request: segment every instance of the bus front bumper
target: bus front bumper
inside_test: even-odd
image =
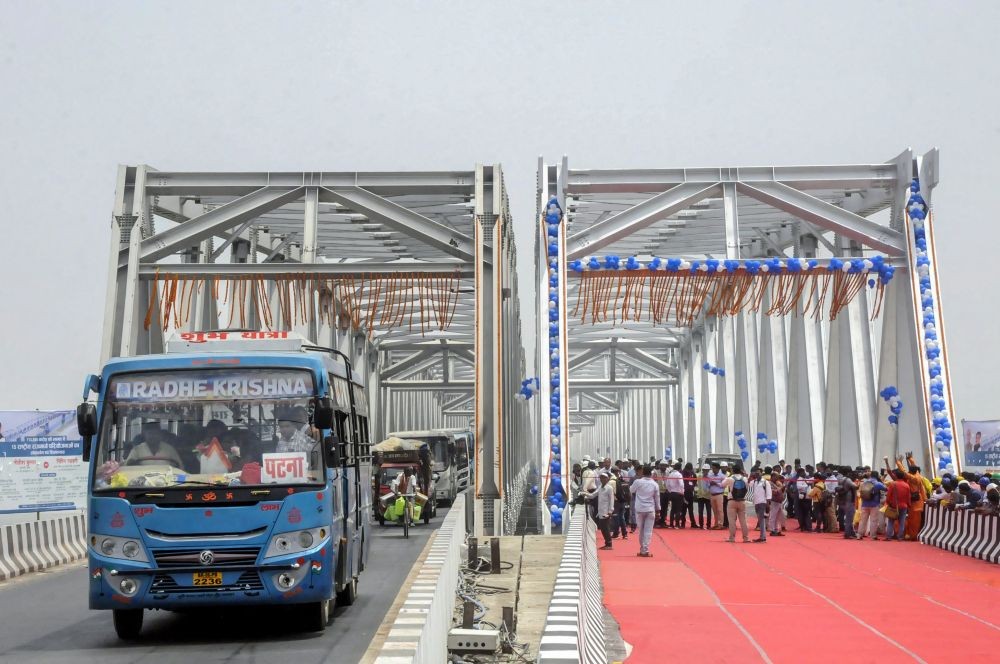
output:
[[[90,558],[90,609],[164,608],[173,609],[203,606],[269,604],[298,604],[330,599],[333,595],[333,564],[324,562],[316,556],[301,555],[297,558],[264,564],[217,568],[193,567],[150,568],[117,559],[102,559],[92,554]],[[195,575],[212,574],[195,581]]]

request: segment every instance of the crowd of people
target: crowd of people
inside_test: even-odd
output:
[[[595,460],[586,456],[572,467],[573,506],[583,505],[596,520],[604,540],[602,549],[612,549],[614,539],[625,539],[638,531],[640,543],[639,557],[650,557],[649,545],[653,528],[674,529],[692,528],[727,531],[727,541],[735,542],[738,528],[743,542],[764,543],[771,537],[782,537],[792,522],[803,533],[841,533],[844,538],[894,541],[917,540],[927,506],[945,509],[971,510],[986,515],[1000,515],[1000,474],[947,474],[931,479],[925,477],[911,454],[899,455],[892,465],[887,457],[883,468],[841,466],[820,462],[815,465],[780,461],[774,466],[764,466],[758,461],[747,471],[742,463],[715,459],[696,468],[692,462],[656,460],[644,464],[637,460]],[[757,536],[751,540],[747,514],[755,515]]]

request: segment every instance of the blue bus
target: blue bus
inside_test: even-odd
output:
[[[306,629],[323,630],[330,621],[334,602],[350,606],[355,600],[368,552],[371,462],[367,402],[362,383],[346,356],[288,332],[226,331],[176,334],[163,354],[110,360],[99,375],[88,376],[77,418],[90,471],[88,503],[89,599],[91,609],[112,610],[115,630],[122,640],[139,636],[146,608],[171,610],[242,605],[293,606]]]

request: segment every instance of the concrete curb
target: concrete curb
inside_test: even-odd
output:
[[[596,523],[587,517],[585,507],[581,506],[572,515],[567,531],[562,560],[556,576],[556,582],[539,648],[539,662],[554,663],[581,662],[585,664],[605,664],[607,660],[603,619],[601,578],[596,546]]]
[[[459,495],[439,528],[434,534],[430,550],[408,591],[386,638],[374,660],[376,664],[438,664],[447,661],[447,636],[452,624],[460,562],[461,546],[465,539],[464,509],[465,495]]]
[[[71,515],[47,516],[39,520],[0,526],[0,581],[8,580],[17,576],[46,569],[83,558],[86,554],[87,521],[84,514],[77,513]]]

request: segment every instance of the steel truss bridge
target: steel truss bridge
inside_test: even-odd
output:
[[[909,149],[884,163],[825,166],[778,166],[609,170],[571,168],[566,157],[554,165],[538,160],[539,220],[535,243],[540,392],[534,410],[543,466],[550,469],[546,494],[568,484],[569,465],[583,456],[648,459],[666,456],[694,461],[707,452],[745,452],[746,460],[775,464],[779,459],[881,465],[881,457],[912,449],[928,472],[958,465],[960,454],[950,457],[950,426],[955,423],[947,367],[930,204],[938,176],[938,151],[916,156]],[[747,262],[800,269],[810,260],[817,276],[849,260],[863,271],[873,257],[896,270],[883,289],[876,274],[838,313],[813,316],[821,300],[821,291],[802,290],[795,305],[767,316],[778,286],[763,294],[759,306],[720,312],[679,284],[670,304],[657,284],[670,257],[684,262],[673,274],[704,275],[707,268],[724,274],[726,260],[741,274]],[[562,212],[557,229],[546,215],[546,204],[554,198]]]
[[[937,180],[937,150],[918,156],[908,150],[882,164],[609,170],[570,168],[568,160],[538,164],[536,256],[536,355],[528,366],[524,354],[513,223],[501,166],[480,164],[466,171],[390,172],[164,172],[145,165],[118,168],[101,358],[162,352],[167,332],[235,328],[293,330],[346,353],[365,380],[377,439],[392,430],[471,427],[476,433],[475,531],[482,536],[513,532],[529,485],[529,470],[538,469],[541,495],[551,498],[554,478],[566,489],[571,463],[585,455],[643,458],[670,456],[693,460],[707,452],[745,452],[748,460],[872,464],[911,447],[931,470],[953,463],[944,433],[954,424],[931,220],[913,211],[913,186],[928,210]],[[725,260],[741,275],[752,262],[786,270],[811,260],[816,274],[855,260],[859,269],[790,295],[780,278],[750,306],[718,307],[721,289],[705,296],[713,275],[723,279]],[[864,286],[872,260],[895,269],[895,278],[848,292],[847,282]],[[538,393],[527,402],[513,398],[527,377],[538,377]],[[562,211],[556,231],[546,215],[552,198]],[[677,274],[703,286],[684,290]],[[683,264],[663,281],[670,259]],[[880,396],[890,385],[897,391],[891,400]]]

